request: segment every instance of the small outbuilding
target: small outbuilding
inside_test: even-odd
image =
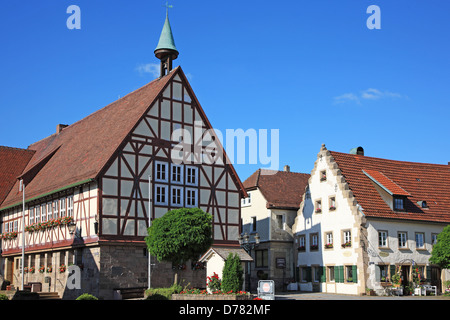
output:
[[[246,283],[246,278],[247,270],[246,266],[248,262],[253,262],[253,258],[242,248],[224,248],[212,247],[201,257],[199,261],[205,263],[206,261],[206,271],[207,277],[212,276],[215,272],[222,280],[223,276],[222,272],[226,261],[230,253],[238,255],[240,259],[244,272],[244,286],[243,290],[247,292]]]

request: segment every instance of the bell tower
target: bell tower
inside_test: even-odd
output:
[[[179,53],[176,47],[169,20],[168,15],[168,9],[174,7],[166,2],[166,18],[160,37],[159,42],[154,52],[155,56],[161,61],[160,68],[160,77],[162,77],[169,73],[172,69],[172,64],[173,60],[177,59]]]

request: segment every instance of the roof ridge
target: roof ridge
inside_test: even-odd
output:
[[[341,152],[328,150],[333,154],[334,153],[361,158],[366,158],[378,160],[389,161],[395,162],[408,163],[418,165],[437,166],[448,167],[450,170],[450,166],[447,164],[438,164],[432,163],[420,162],[408,161],[391,159],[376,157],[357,155]]]

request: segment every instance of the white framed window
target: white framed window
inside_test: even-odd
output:
[[[343,242],[342,247],[351,247],[351,232],[350,230],[346,230],[344,231],[343,232]]]
[[[17,232],[18,230],[18,221],[16,220],[14,220],[13,227],[14,228],[13,231]]]
[[[171,164],[171,181],[172,183],[181,184],[183,183],[183,166],[181,165]]]
[[[160,205],[167,205],[168,201],[168,197],[167,193],[168,189],[168,186],[162,185],[155,185],[155,204]]]
[[[425,248],[424,247],[424,233],[419,232],[415,234],[416,246],[416,248],[421,249]]]
[[[36,206],[38,207],[35,207],[35,222],[38,223],[40,222],[40,206]]]
[[[405,232],[398,232],[398,247],[403,249],[408,247],[407,244],[407,233]]]
[[[189,185],[198,185],[198,167],[186,166],[186,184]]]
[[[53,203],[53,218],[56,219],[58,218],[59,212],[58,204],[58,200],[54,200]]]
[[[329,282],[335,282],[335,267],[333,266],[329,266],[331,267],[327,267],[328,275]]]
[[[387,231],[379,231],[378,234],[378,246],[381,247],[388,247],[388,241],[387,243],[388,236]]]
[[[183,188],[181,187],[172,186],[171,189],[171,205],[174,206],[183,206]]]
[[[301,235],[298,239],[299,246],[298,247],[299,250],[305,250],[306,244],[306,239],[305,235]]]
[[[319,248],[319,237],[317,233],[314,233],[310,235],[310,250],[318,250]]]
[[[46,205],[42,205],[41,208],[41,222],[45,222],[46,220]]]
[[[435,244],[437,244],[437,240],[438,234],[432,233],[431,236],[431,243],[434,247]]]
[[[326,241],[325,248],[333,248],[333,234],[332,232],[328,232],[327,234],[326,232]]]
[[[48,202],[50,203],[47,203],[47,219],[48,221],[52,220],[52,202]]]
[[[157,161],[155,161],[155,181],[162,182],[167,182],[168,180],[168,163]]]
[[[72,217],[73,215],[73,196],[69,196],[67,199],[67,213],[69,217]]]
[[[197,189],[190,188],[186,188],[186,207],[197,207],[198,191]]]
[[[31,209],[30,207],[29,214],[29,224],[34,224],[34,219],[35,209],[33,206]]]
[[[66,198],[62,198],[60,201],[60,215],[61,217],[65,217],[66,215]]]

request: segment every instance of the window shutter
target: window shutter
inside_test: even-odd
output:
[[[320,275],[319,276],[320,282],[326,282],[326,267],[321,267],[323,268],[319,268]]]
[[[358,266],[354,265],[352,267],[352,275],[353,283],[357,283],[358,282],[357,275],[357,267]]]
[[[431,266],[426,266],[426,275],[424,275],[427,282],[431,282],[432,278],[432,270]]]
[[[338,283],[343,283],[344,281],[344,273],[343,266],[336,266],[335,269],[335,281]]]
[[[396,273],[396,266],[394,265],[390,265],[390,279],[392,282],[392,278]]]

